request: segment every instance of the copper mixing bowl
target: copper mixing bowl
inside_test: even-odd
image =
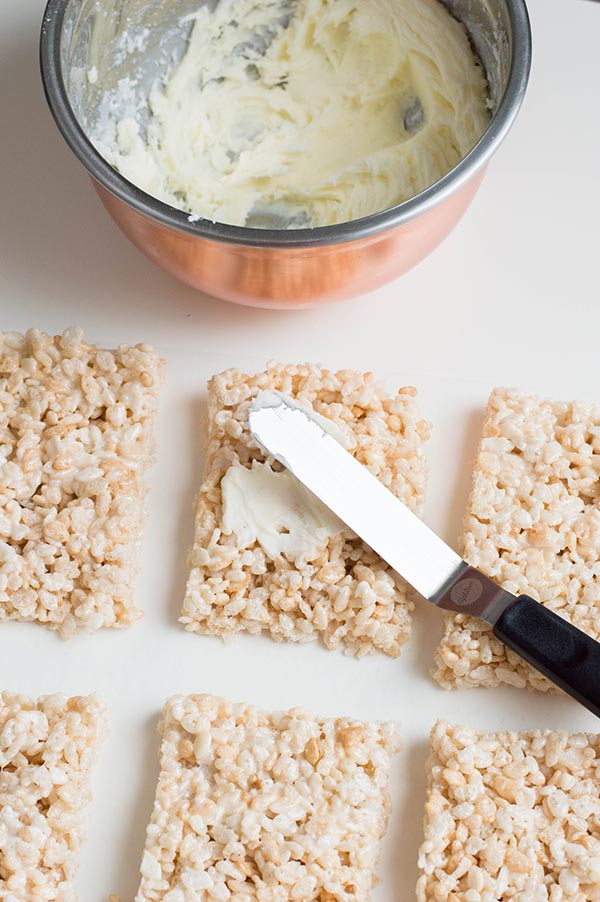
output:
[[[531,57],[531,32],[524,0],[444,0],[451,13],[464,24],[487,73],[493,115],[488,128],[475,147],[447,175],[415,197],[385,211],[335,226],[286,230],[240,227],[203,220],[190,221],[188,214],[150,196],[125,179],[99,154],[89,136],[102,110],[103,99],[125,78],[147,93],[163,62],[182,55],[188,37],[178,24],[183,15],[199,8],[199,0],[48,0],[41,33],[41,70],[48,103],[65,140],[90,174],[102,202],[127,237],[153,261],[183,281],[204,292],[242,304],[275,308],[301,307],[361,294],[397,278],[424,258],[445,238],[462,216],[481,182],[487,163],[507,133],[521,105],[528,80]],[[98,78],[85,77],[92,67]]]

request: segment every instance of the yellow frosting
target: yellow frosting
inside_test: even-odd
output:
[[[463,28],[437,0],[221,0],[212,13],[205,5],[197,11],[186,54],[179,65],[150,94],[151,117],[145,141],[135,120],[127,118],[118,124],[118,148],[110,160],[124,175],[146,191],[193,214],[224,223],[285,227],[326,225],[355,219],[390,207],[418,193],[448,172],[475,144],[489,123],[486,80]]]

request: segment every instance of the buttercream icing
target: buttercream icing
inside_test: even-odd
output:
[[[129,180],[153,195],[198,216],[231,224],[283,228],[327,225],[352,220],[390,207],[416,194],[442,177],[474,146],[489,122],[486,79],[462,25],[436,0],[221,0],[211,12],[208,3],[195,12],[187,49],[180,63],[152,89],[149,100],[151,115],[145,130],[134,117],[120,120],[110,160]]]

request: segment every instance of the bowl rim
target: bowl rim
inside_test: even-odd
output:
[[[125,178],[102,157],[80,124],[71,106],[63,76],[60,59],[63,21],[70,0],[48,0],[43,19],[40,38],[40,63],[43,86],[49,107],[59,129],[70,148],[92,177],[111,194],[142,215],[164,226],[194,236],[234,245],[268,248],[315,248],[363,240],[401,225],[432,209],[458,191],[487,163],[511,127],[523,101],[531,66],[532,43],[530,22],[525,0],[505,0],[513,39],[509,76],[505,90],[495,113],[483,135],[465,157],[442,178],[415,196],[386,210],[358,219],[334,225],[288,230],[260,229],[215,222],[202,218],[189,220],[191,215],[150,195]]]

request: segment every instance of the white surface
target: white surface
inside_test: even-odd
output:
[[[176,623],[186,575],[185,557],[192,537],[192,503],[202,469],[204,384],[208,375],[231,364],[254,370],[270,358],[320,361],[326,365],[371,368],[394,382],[412,382],[420,388],[422,409],[436,426],[430,446],[431,478],[427,520],[452,542],[457,538],[469,483],[468,462],[474,451],[482,406],[492,385],[509,383],[551,395],[600,400],[598,259],[600,255],[600,107],[600,4],[584,0],[533,0],[531,7],[536,52],[531,86],[521,117],[497,157],[476,200],[459,228],[431,258],[397,283],[340,306],[287,314],[238,308],[204,298],[169,279],[121,239],[56,130],[45,107],[37,72],[37,35],[43,0],[3,0],[0,21],[0,310],[0,329],[24,329],[33,324],[54,332],[76,322],[99,344],[144,340],[156,343],[168,360],[168,377],[158,422],[159,457],[152,474],[139,600],[147,616],[128,631],[63,641],[33,625],[2,625],[0,632],[0,686],[36,695],[57,689],[80,693],[98,689],[110,705],[112,732],[99,760],[81,875],[81,902],[99,902],[115,891],[130,902],[137,887],[137,872],[157,774],[156,718],[164,698],[175,691],[211,691],[273,708],[301,704],[329,716],[339,713],[400,720],[406,745],[394,770],[394,809],[376,902],[413,901],[422,810],[427,732],[438,715],[486,728],[529,727],[597,728],[597,721],[569,701],[509,689],[450,693],[438,689],[427,676],[441,624],[437,611],[422,606],[415,614],[415,636],[398,662],[377,656],[358,662],[314,646],[286,646],[244,636],[228,645],[185,633]]]

